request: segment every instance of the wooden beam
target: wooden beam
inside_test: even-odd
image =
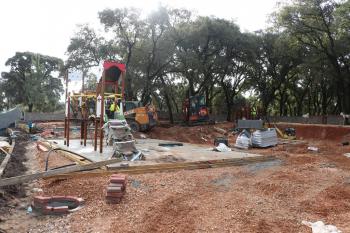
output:
[[[15,139],[12,139],[12,143],[10,148],[8,152],[2,148],[0,148],[0,150],[6,153],[6,157],[5,158],[2,162],[0,166],[0,179],[1,177],[2,176],[7,164],[9,161],[11,157],[11,155],[14,149],[15,143]],[[9,128],[7,129],[10,136],[12,135],[12,129]]]
[[[0,148],[0,150],[4,152],[6,155],[5,159],[3,160],[0,166],[0,177],[2,176],[8,162],[9,162],[11,155],[11,154],[6,151],[2,148]]]
[[[57,151],[55,151],[64,157],[72,161],[76,162],[81,165],[89,164],[93,161],[81,155],[79,157],[78,153],[71,153],[67,151],[59,150]],[[62,148],[58,146],[47,141],[38,141],[37,143],[43,146],[49,150],[53,149]],[[62,149],[64,149],[63,147]]]
[[[104,171],[104,170],[84,172],[80,172],[74,173],[57,175],[46,178],[65,179],[81,177],[93,177],[104,176],[116,173],[131,174],[141,174],[161,172],[167,172],[179,170],[184,170],[205,169],[222,167],[237,166],[242,166],[255,163],[273,161],[277,159],[275,156],[258,156],[256,157],[239,158],[216,160],[200,161],[190,162],[172,163],[168,163],[149,165],[144,165],[125,167],[117,167],[109,168],[109,170]]]
[[[25,175],[13,177],[2,179],[0,179],[0,187],[4,186],[13,185],[30,181],[46,177],[48,177],[61,174],[70,173],[79,171],[90,170],[98,168],[107,165],[120,162],[123,160],[119,159],[114,159],[103,161],[93,163],[84,165],[80,165],[58,169],[46,171],[47,172],[41,172],[28,175]]]

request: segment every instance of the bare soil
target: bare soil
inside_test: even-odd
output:
[[[341,146],[341,142],[346,139],[350,130],[346,126],[337,133],[338,128],[324,129],[320,126],[297,126],[297,137],[303,141],[293,141],[266,149],[251,149],[250,152],[276,156],[278,160],[239,167],[233,167],[136,175],[129,176],[126,194],[120,204],[110,205],[105,202],[105,190],[108,183],[108,176],[77,178],[61,180],[41,180],[38,184],[46,195],[72,195],[84,198],[86,202],[85,206],[80,210],[65,216],[39,216],[29,215],[31,223],[26,225],[27,232],[248,232],[311,232],[311,229],[301,224],[303,220],[315,222],[321,220],[328,224],[336,225],[343,232],[350,232],[350,159],[342,154],[350,152],[350,146]],[[212,145],[215,137],[222,136],[213,126],[205,126],[185,127],[177,126],[158,127],[145,135],[149,137],[184,142]],[[225,123],[214,126],[228,130],[233,128],[232,123]],[[19,232],[21,222],[7,232]],[[38,154],[36,158],[41,168],[43,164],[42,155]],[[228,133],[230,144],[234,143],[236,135]],[[319,147],[319,152],[308,151],[307,146]],[[52,160],[52,165],[63,163],[60,157],[55,157],[57,161]],[[318,133],[311,135],[310,130]]]
[[[4,171],[2,178],[5,178],[14,176],[23,175],[27,170],[24,164],[27,159],[25,155],[26,149],[25,149],[28,143],[28,138],[26,134],[21,133],[16,140],[16,145],[11,156],[9,161]],[[10,185],[0,189],[1,194],[0,199],[0,213],[4,213],[8,212],[9,208],[8,204],[9,204],[12,199],[25,197],[25,185]]]

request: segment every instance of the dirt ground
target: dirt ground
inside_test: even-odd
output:
[[[315,134],[308,133],[318,126],[303,125],[297,131],[297,137],[304,140],[279,145],[268,149],[250,149],[249,152],[276,156],[277,160],[239,167],[233,167],[136,175],[129,175],[126,194],[121,203],[116,205],[107,205],[103,194],[108,182],[108,176],[89,178],[74,178],[67,180],[48,180],[37,182],[38,187],[42,187],[44,195],[74,195],[84,198],[86,202],[84,207],[78,211],[65,216],[36,216],[32,213],[26,215],[27,232],[249,232],[311,232],[311,229],[301,224],[303,220],[314,222],[321,220],[328,224],[336,225],[343,232],[350,232],[350,159],[342,154],[350,152],[350,146],[342,146],[341,142],[347,139],[350,129],[343,126],[337,135],[338,128],[326,129],[314,129]],[[182,127],[175,126],[170,128],[166,127],[157,127],[145,136],[169,140],[212,145],[214,138],[222,135],[211,126]],[[0,229],[4,229],[8,232],[19,232],[20,223],[10,229],[2,227],[3,222],[0,221]],[[43,169],[43,153],[38,153],[36,159],[39,169]],[[232,129],[232,123],[225,123],[214,126],[225,129]],[[55,157],[51,166],[63,165],[60,157]],[[319,147],[319,152],[308,151],[307,146]],[[229,134],[230,145],[234,142],[235,135]]]

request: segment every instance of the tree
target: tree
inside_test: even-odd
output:
[[[126,75],[126,99],[132,99],[136,96],[134,96],[132,81],[133,72],[133,66],[131,66],[132,60],[137,43],[141,40],[144,33],[145,24],[140,18],[140,11],[135,8],[118,8],[114,10],[106,9],[99,13],[99,17],[100,21],[104,26],[106,32],[110,32],[114,33],[114,37],[110,44],[114,44],[118,49],[119,54],[126,65],[126,68],[128,71]]]
[[[251,58],[250,45],[248,41],[248,35],[245,35],[240,32],[238,26],[231,22],[222,20],[217,28],[221,27],[221,31],[218,35],[219,39],[219,45],[220,51],[217,55],[216,73],[218,77],[219,84],[224,94],[227,112],[227,120],[232,121],[232,110],[233,112],[235,98],[246,88],[248,72],[248,62]]]
[[[84,82],[84,89],[91,91],[96,91],[97,85],[97,77],[96,75],[92,73],[88,73],[87,76],[86,82]]]
[[[15,55],[7,60],[6,66],[10,66],[10,72],[2,72],[3,83],[2,85],[6,97],[11,105],[16,104],[28,105],[28,111],[32,112],[34,108],[40,111],[54,111],[59,102],[60,95],[63,91],[63,86],[60,79],[54,75],[58,76],[64,62],[59,58],[42,55],[29,52],[17,52]]]
[[[350,73],[349,65],[350,59],[349,55],[350,51],[348,43],[343,43],[349,39],[349,29],[350,25],[349,16],[349,2],[343,1],[338,2],[331,0],[294,0],[291,4],[283,7],[277,15],[277,25],[284,31],[296,39],[305,46],[306,51],[310,54],[318,54],[330,65],[332,72],[331,76],[336,87],[337,106],[339,110],[349,114],[350,112],[350,97],[348,94],[350,87],[350,83],[349,79]]]
[[[280,97],[280,115],[284,112],[283,107],[288,86],[288,82],[290,82],[291,71],[295,68],[302,62],[301,58],[302,56],[301,49],[293,44],[289,38],[279,33],[265,32],[260,32],[254,36],[252,34],[254,57],[251,61],[250,79],[251,85],[259,95],[262,105],[262,115],[267,116],[269,107],[274,101],[279,93]]]

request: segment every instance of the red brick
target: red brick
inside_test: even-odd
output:
[[[110,179],[110,183],[114,183],[123,184],[125,185],[126,184],[126,180],[118,177],[114,177]]]
[[[114,192],[107,192],[106,195],[106,197],[123,197],[124,193]]]
[[[125,180],[127,179],[127,176],[123,174],[113,174],[109,177],[112,178],[117,177],[121,178]]]
[[[50,197],[39,196],[35,196],[33,199],[35,203],[47,203],[49,201]]]
[[[48,214],[61,214],[68,213],[69,211],[69,210],[68,206],[64,206],[56,207],[47,206],[43,209],[43,213]]]
[[[53,196],[49,197],[52,199],[49,201],[60,201],[66,198],[66,196],[62,196],[58,195],[57,196]]]

